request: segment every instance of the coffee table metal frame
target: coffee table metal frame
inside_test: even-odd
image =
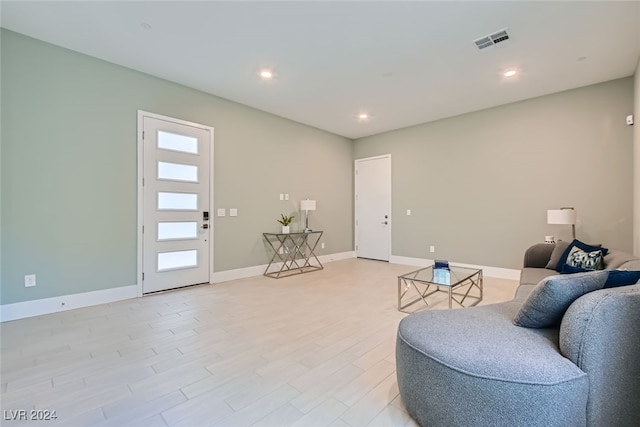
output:
[[[264,238],[273,251],[273,255],[263,274],[268,277],[277,278],[323,269],[323,266],[317,257],[314,252],[317,245],[323,233],[322,231],[310,231],[312,232],[280,233],[263,233]],[[274,271],[269,271],[273,265],[275,267]]]
[[[426,298],[438,292],[447,292],[449,309],[452,309],[452,302],[454,301],[462,307],[468,307],[476,305],[483,299],[483,274],[481,269],[477,269],[451,266],[449,272],[449,280],[441,277],[434,277],[434,270],[433,265],[398,276],[398,310],[404,312],[411,313],[405,309],[422,300],[428,309],[432,306]],[[417,292],[418,296],[414,299],[410,301],[403,301],[408,291],[413,288]],[[474,288],[479,289],[479,296],[470,295],[470,291]],[[465,306],[464,303],[467,298],[474,299],[473,303]],[[461,292],[456,292],[459,288]]]

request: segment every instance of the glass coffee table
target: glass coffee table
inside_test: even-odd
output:
[[[452,309],[452,303],[455,302],[462,307],[468,307],[476,305],[483,299],[483,278],[481,269],[451,266],[449,270],[439,269],[430,266],[409,273],[398,276],[398,311],[411,313],[405,309],[421,301],[430,309],[434,304],[428,302],[427,298],[439,292],[446,292],[448,296],[448,307]],[[473,302],[466,305],[462,304],[468,299]],[[411,295],[416,298],[410,299]]]

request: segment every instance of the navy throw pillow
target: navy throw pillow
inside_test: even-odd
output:
[[[604,288],[609,288],[630,285],[634,285],[640,281],[640,271],[626,270],[610,270],[608,277],[604,285]]]

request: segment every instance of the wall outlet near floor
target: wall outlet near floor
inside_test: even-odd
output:
[[[34,274],[30,275],[25,275],[24,278],[25,287],[32,287],[36,286],[36,275]]]
[[[434,253],[435,251],[435,246],[431,245],[429,249],[430,249],[430,253]]]

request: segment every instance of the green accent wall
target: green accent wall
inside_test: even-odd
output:
[[[520,269],[525,248],[551,234],[565,240],[571,240],[571,226],[546,225],[546,210],[574,206],[578,214],[577,239],[631,252],[633,248],[633,128],[625,124],[625,118],[633,108],[633,77],[621,79],[515,103],[356,140],[355,159],[390,153],[392,157],[392,253],[397,256],[424,258],[440,258],[463,263]],[[436,253],[429,253],[430,244],[436,247]],[[412,210],[412,216],[405,215],[407,208]]]
[[[1,304],[6,304],[132,285],[137,283],[137,114],[139,109],[214,127],[214,208],[238,208],[238,217],[214,217],[214,272],[266,264],[268,260],[261,232],[279,230],[278,216],[298,211],[299,200],[309,197],[317,200],[318,208],[310,217],[312,228],[324,230],[325,249],[318,249],[318,255],[344,252],[353,250],[353,144],[351,140],[241,105],[161,79],[20,35],[3,29],[1,35],[1,153]],[[28,274],[37,274],[37,287],[24,288],[24,277]],[[279,193],[289,193],[290,201],[279,201]],[[293,229],[303,228],[299,215]]]

